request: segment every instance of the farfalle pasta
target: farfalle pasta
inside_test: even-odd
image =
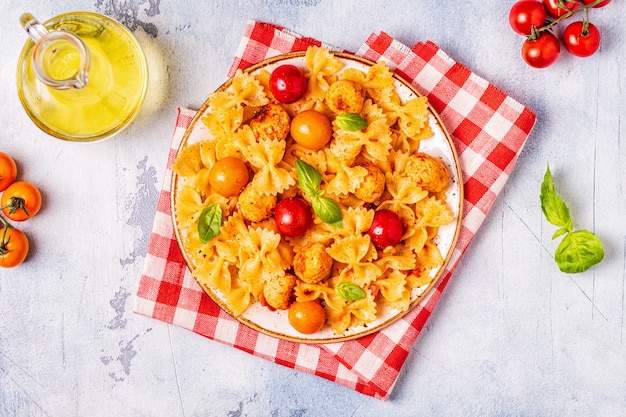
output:
[[[243,314],[252,304],[259,303],[271,309],[287,309],[292,302],[314,301],[325,307],[326,323],[338,336],[359,326],[367,326],[381,316],[383,309],[408,310],[415,299],[413,292],[430,286],[445,261],[436,241],[439,228],[453,222],[457,216],[448,203],[445,190],[429,190],[416,183],[416,176],[427,176],[432,168],[420,170],[412,166],[420,163],[420,142],[434,134],[430,125],[428,103],[424,96],[403,101],[397,92],[394,76],[383,61],[363,69],[346,67],[332,52],[319,47],[309,47],[303,58],[303,70],[308,82],[308,92],[297,102],[285,104],[276,100],[270,87],[270,73],[265,68],[254,73],[238,70],[228,87],[210,95],[200,121],[207,129],[207,135],[193,143],[184,143],[171,167],[179,179],[174,198],[174,216],[180,242],[195,279],[205,287],[217,292],[235,317]],[[273,138],[271,125],[260,133],[252,120],[265,106],[282,106],[291,119],[300,112],[313,109],[325,115],[332,122],[332,139],[320,149],[308,149],[291,136]],[[273,207],[282,200],[299,197],[315,207],[315,199],[331,200],[340,212],[340,222],[326,223],[316,211],[311,224],[304,233],[293,237],[283,234],[272,215]],[[212,182],[216,175],[212,169],[224,157],[242,160],[248,170],[247,186],[235,195],[221,195]],[[369,233],[377,210],[391,210],[402,222],[403,233],[396,245],[378,248]],[[319,174],[318,188],[310,190],[300,184],[296,161],[303,161]],[[342,95],[355,88],[345,107],[359,112],[342,121],[337,112],[342,108]],[[359,297],[346,297],[341,287],[349,284]],[[364,123],[359,129],[346,124],[345,120],[355,120]],[[324,264],[324,271],[302,271]],[[323,259],[303,259],[303,255],[315,257],[317,252]],[[437,157],[441,171],[447,169]]]

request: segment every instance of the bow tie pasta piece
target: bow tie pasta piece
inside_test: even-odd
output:
[[[382,274],[381,269],[371,261],[377,258],[377,254],[368,235],[354,236],[340,239],[327,249],[328,254],[336,261],[347,266],[341,271],[340,276],[343,279],[354,283],[362,287],[367,285],[373,281]]]
[[[343,229],[339,233],[344,233],[350,236],[356,236],[361,235],[367,231],[371,225],[374,217],[374,211],[361,207],[357,208],[349,208],[344,212],[343,221]]]
[[[417,262],[416,257],[416,253],[411,250],[410,246],[405,245],[396,253],[396,249],[387,250],[382,252],[379,259],[374,262],[383,271],[393,270],[408,271],[415,269]]]
[[[409,205],[417,203],[428,196],[428,191],[421,188],[410,178],[398,172],[386,173],[386,183],[387,189],[391,195],[393,200],[399,204]]]
[[[346,300],[340,297],[332,286],[325,282],[320,284],[314,284],[306,283],[302,281],[298,281],[294,289],[294,293],[297,301],[301,302],[318,300],[322,300],[328,309],[333,309],[341,312],[346,304]]]
[[[249,229],[247,233],[238,235],[237,240],[239,244],[239,258],[238,262],[239,272],[239,276],[241,280],[247,282],[253,293],[257,298],[265,281],[277,276],[282,276],[290,265],[282,259],[279,250],[279,245],[281,241],[281,236],[274,232],[267,229],[256,228],[254,229]]]
[[[368,173],[367,169],[361,166],[350,166],[343,164],[334,177],[330,180],[326,189],[328,192],[336,196],[346,197],[350,193],[354,193],[363,182]]]
[[[208,100],[211,111],[203,116],[201,120],[214,135],[227,135],[235,131],[242,123],[244,115],[244,108],[236,101],[232,95],[226,92],[216,92]]]
[[[285,153],[286,145],[285,141],[264,140],[250,146],[243,150],[243,154],[253,167],[257,170],[252,180],[252,185],[256,191],[266,194],[277,194],[282,192],[297,182],[290,172],[279,166]]]
[[[411,302],[411,292],[407,284],[407,275],[401,271],[393,270],[388,274],[375,281],[374,285],[379,291],[379,298],[383,304],[401,311],[407,311]]]
[[[392,99],[395,94],[395,89],[394,85],[393,74],[383,60],[371,66],[366,73],[358,69],[350,68],[340,74],[340,79],[345,80],[349,80],[357,82],[365,89],[367,95],[377,102],[386,102]]]
[[[193,227],[193,225],[197,224],[198,218],[204,206],[203,200],[199,192],[197,192],[192,186],[185,185],[176,196],[177,200],[177,206],[180,207],[176,214],[176,219],[182,229],[187,230]]]
[[[232,280],[230,266],[231,264],[221,257],[217,256],[213,256],[199,266],[194,272],[194,276],[200,284],[220,291],[225,294],[229,294],[232,290]]]
[[[439,268],[443,264],[444,260],[438,247],[430,241],[427,241],[419,252],[417,258],[417,263],[415,268],[407,277],[407,282],[411,288],[419,288],[430,284],[434,278],[433,269]]]
[[[261,228],[248,229],[247,233],[238,234],[234,239],[238,244],[238,257],[236,265],[238,273],[233,283],[231,292],[225,294],[236,315],[242,314],[252,301],[261,299],[264,286],[271,280],[284,276],[286,270],[290,265],[291,259],[282,256],[280,235],[270,230]]]
[[[337,334],[341,334],[350,328],[364,325],[373,321],[377,318],[378,308],[375,298],[369,291],[366,291],[367,297],[359,300],[346,302],[342,309],[326,308],[327,320],[333,331]]]
[[[335,125],[335,138],[331,145],[331,151],[351,165],[359,154],[363,152],[368,160],[386,161],[391,152],[393,139],[389,127],[387,118],[379,108],[369,100],[364,103],[363,111],[364,117],[368,124],[367,128],[363,130],[351,131],[344,130]]]
[[[204,166],[202,160],[200,149],[200,143],[197,142],[189,146],[184,147],[178,154],[174,162],[172,163],[171,168],[177,174],[182,177],[190,177],[195,175]]]
[[[307,49],[305,57],[305,65],[309,72],[304,75],[308,76],[308,95],[315,100],[320,102],[324,100],[326,92],[331,84],[335,81],[337,72],[343,68],[343,63],[330,52],[319,47],[313,46]]]
[[[423,138],[422,130],[427,129],[429,116],[428,107],[428,102],[426,96],[421,96],[413,99],[402,105],[402,104],[391,103],[384,108],[391,110],[398,118],[398,124],[401,129],[407,136]],[[429,127],[426,133],[433,134]]]
[[[263,88],[258,80],[253,76],[240,70],[239,69],[233,78],[231,85],[232,91],[224,91],[213,93],[207,100],[209,107],[211,111],[206,113],[200,120],[215,134],[226,134],[234,132],[242,123],[244,119],[244,107],[263,106],[269,102]]]
[[[445,225],[449,223],[454,219],[454,215],[452,211],[445,201],[440,200],[434,197],[430,197],[421,201],[416,205],[415,210],[417,219],[416,226],[421,227],[425,226],[432,227],[437,227]]]
[[[266,105],[269,101],[266,95],[263,87],[258,79],[254,76],[238,69],[233,79],[231,85],[233,91],[232,95],[234,100],[238,105],[256,107]]]

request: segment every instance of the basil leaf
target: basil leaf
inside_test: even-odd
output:
[[[345,299],[349,301],[354,301],[366,298],[367,296],[366,292],[362,288],[355,284],[347,281],[342,281],[336,285],[335,289],[340,296]]]
[[[315,213],[321,220],[332,225],[339,228],[342,227],[342,213],[340,208],[337,202],[330,198],[326,197],[316,197],[312,199],[312,206]]]
[[[553,240],[565,234],[569,233],[569,231],[565,228],[560,228],[553,234],[552,239]]]
[[[570,233],[561,241],[555,253],[555,260],[561,271],[568,273],[575,273],[584,272],[592,266],[600,262],[604,257],[604,252],[602,242],[592,233],[586,230],[579,230]]]
[[[365,128],[369,125],[366,120],[358,114],[354,113],[342,113],[337,115],[335,119],[336,123],[341,129],[349,131],[357,131]]]
[[[211,239],[219,235],[222,222],[222,217],[223,215],[221,206],[217,203],[213,203],[206,206],[201,213],[199,217],[198,231],[201,242],[206,243]]]
[[[312,166],[301,160],[297,160],[296,163],[298,182],[300,186],[306,194],[312,197],[318,195],[318,190],[322,180],[321,174]]]
[[[556,193],[552,176],[548,165],[541,187],[540,199],[542,210],[548,222],[558,227],[565,228],[567,233],[572,231],[572,221],[568,207],[560,197]]]

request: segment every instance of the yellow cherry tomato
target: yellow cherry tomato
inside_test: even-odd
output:
[[[312,334],[318,332],[324,325],[326,318],[324,309],[318,301],[305,301],[303,302],[295,302],[290,305],[288,312],[288,319],[290,324],[299,332],[305,334]]]
[[[229,197],[239,195],[249,180],[249,173],[246,165],[241,159],[234,157],[225,157],[214,164],[209,172],[209,182],[213,190],[222,196]]]
[[[42,207],[42,197],[38,188],[30,182],[24,181],[18,181],[12,183],[3,193],[0,199],[0,203],[3,213],[10,219],[16,221],[24,221],[36,215]]]
[[[7,268],[15,267],[21,264],[27,256],[29,249],[29,243],[27,238],[24,233],[19,230],[6,225],[4,225],[0,230],[0,267]]]
[[[4,191],[9,185],[13,183],[17,175],[17,167],[15,162],[13,158],[9,155],[3,152],[0,152],[0,191]]]
[[[325,146],[330,141],[333,132],[330,120],[323,114],[314,110],[306,110],[295,115],[291,122],[290,131],[291,135],[296,142],[308,149],[314,150],[318,150]]]

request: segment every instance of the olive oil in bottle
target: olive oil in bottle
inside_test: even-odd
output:
[[[78,36],[88,51],[89,62],[84,85],[59,88],[44,83],[36,73],[31,56],[36,42],[30,40],[24,48],[18,70],[18,88],[21,100],[28,114],[41,129],[54,136],[73,141],[91,141],[105,138],[119,131],[134,118],[145,98],[148,78],[146,61],[143,52],[132,34],[119,23],[105,16],[89,12],[75,12],[58,16],[43,24],[48,31],[66,31]],[[63,80],[73,77],[80,72],[84,58],[76,45],[61,40],[46,50],[37,60],[40,70],[53,80]]]

